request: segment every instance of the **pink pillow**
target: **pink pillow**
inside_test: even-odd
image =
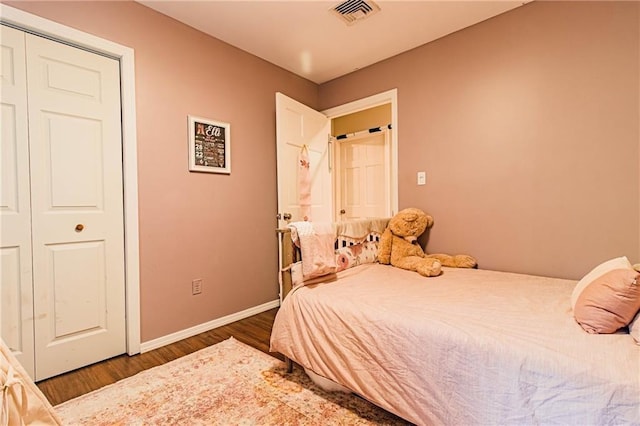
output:
[[[356,266],[369,263],[373,263],[376,261],[378,249],[379,241],[369,241],[357,244],[340,248],[336,250],[336,256],[337,272]]]
[[[627,258],[623,256],[624,257],[615,258],[602,263],[593,269],[578,282],[573,291],[571,298],[571,306],[574,311],[576,304],[578,298],[584,289],[597,278],[612,270],[619,269],[634,269]]]
[[[614,269],[595,279],[584,288],[577,300],[574,311],[574,316],[583,329],[589,333],[613,333],[629,324],[640,309],[640,273],[631,269]]]

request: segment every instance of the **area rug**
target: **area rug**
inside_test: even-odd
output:
[[[353,394],[338,392],[325,392],[314,384],[301,369],[295,368],[293,373],[287,374],[284,362],[231,338],[220,343],[133,376],[56,406],[56,410],[65,425],[333,425],[407,424],[404,421]]]

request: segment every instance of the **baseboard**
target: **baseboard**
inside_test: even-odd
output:
[[[275,300],[232,314],[186,329],[155,339],[141,343],[140,348],[141,353],[147,352],[198,334],[240,320],[280,306],[280,300]]]

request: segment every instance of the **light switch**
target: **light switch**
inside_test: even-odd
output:
[[[426,183],[426,172],[422,171],[417,173],[417,185],[425,185]]]

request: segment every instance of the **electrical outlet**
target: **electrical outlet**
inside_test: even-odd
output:
[[[202,290],[202,279],[194,279],[192,282],[192,295],[194,295],[201,294]]]

